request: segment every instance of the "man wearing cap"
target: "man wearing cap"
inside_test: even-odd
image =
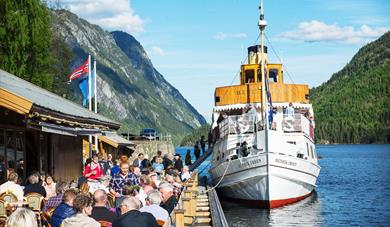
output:
[[[175,156],[175,159],[174,168],[178,170],[178,172],[182,172],[181,171],[183,167],[182,159],[181,158],[180,154],[175,154],[174,158]]]

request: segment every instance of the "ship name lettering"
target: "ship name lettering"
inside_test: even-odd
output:
[[[255,160],[250,160],[246,162],[242,163],[241,162],[241,167],[246,166],[250,166],[255,165],[261,163],[261,159],[253,159]]]
[[[287,165],[295,166],[298,164],[296,162],[284,160],[285,159],[275,159],[275,162],[280,163]]]

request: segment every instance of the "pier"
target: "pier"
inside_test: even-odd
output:
[[[171,215],[172,222],[173,226],[179,227],[190,226],[205,226],[224,227],[228,225],[226,220],[216,192],[214,188],[207,186],[199,185],[199,177],[196,171],[192,173],[191,178],[184,184],[184,188],[180,197],[179,201]]]

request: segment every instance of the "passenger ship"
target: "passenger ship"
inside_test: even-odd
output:
[[[217,87],[215,91],[215,105],[212,118],[212,132],[215,143],[211,149],[213,155],[209,172],[212,177],[213,183],[224,196],[250,202],[264,208],[275,208],[301,200],[309,196],[315,188],[320,169],[318,164],[314,141],[314,115],[312,106],[309,101],[309,92],[308,85],[300,84],[288,84],[283,82],[284,78],[282,64],[268,63],[267,49],[264,45],[264,32],[266,25],[261,2],[259,26],[261,44],[248,47],[248,63],[241,65],[240,85]],[[290,114],[285,114],[288,107]]]

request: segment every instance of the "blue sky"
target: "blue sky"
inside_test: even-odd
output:
[[[237,75],[241,62],[246,57],[246,48],[255,43],[259,33],[257,23],[259,16],[258,6],[260,1],[250,0],[216,0],[212,1],[198,0],[189,1],[177,0],[87,0],[81,1],[63,0],[65,7],[82,17],[109,30],[123,30],[135,36],[145,48],[155,67],[172,85],[176,87],[191,104],[209,121],[213,105],[213,96],[215,87],[239,83]],[[285,82],[304,83],[311,87],[319,85],[329,79],[331,75],[347,64],[360,47],[377,38],[390,28],[390,0],[302,0],[298,1],[284,0],[264,1],[265,17],[268,23],[266,34],[278,56],[269,48],[270,62],[280,62],[279,56],[285,68]]]

